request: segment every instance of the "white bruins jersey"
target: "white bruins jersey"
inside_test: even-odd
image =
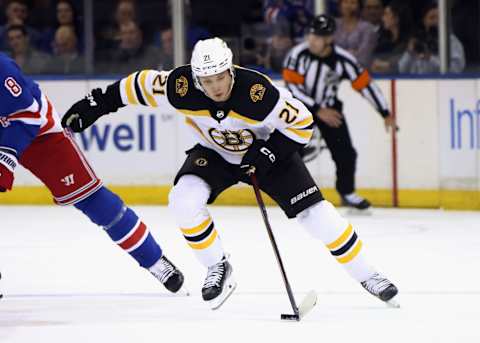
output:
[[[168,72],[164,71],[145,70],[134,73],[120,81],[120,92],[123,104],[143,105],[155,107],[160,106],[172,106],[182,115],[198,143],[217,152],[228,162],[234,164],[240,164],[243,156],[255,139],[267,140],[276,129],[291,140],[302,145],[308,143],[312,136],[313,118],[309,110],[286,89],[277,87],[264,75],[255,71],[235,66],[235,79],[230,99],[223,103],[216,103],[195,87],[189,65],[185,65]]]

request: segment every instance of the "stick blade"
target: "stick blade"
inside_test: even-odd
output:
[[[314,290],[310,290],[307,294],[301,303],[298,309],[300,318],[302,318],[313,309],[317,302],[317,294]]]
[[[300,321],[300,315],[294,314],[281,314],[281,320],[296,321]]]

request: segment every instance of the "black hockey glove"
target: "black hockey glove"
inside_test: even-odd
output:
[[[268,174],[268,173],[275,163],[277,159],[273,150],[267,142],[263,140],[255,140],[254,142],[247,151],[243,158],[239,167],[248,175],[256,174],[260,178]]]
[[[104,94],[100,88],[93,89],[86,97],[72,105],[70,109],[65,114],[62,119],[62,127],[68,127],[75,132],[81,132],[89,127],[100,117],[109,113],[114,112],[119,108],[124,106],[121,101],[120,95],[119,95],[118,82],[108,87]]]

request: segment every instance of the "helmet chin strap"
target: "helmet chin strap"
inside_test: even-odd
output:
[[[235,79],[235,73],[233,65],[232,67],[231,67],[229,72],[230,72],[231,79],[230,88],[228,93],[229,97],[230,97],[233,87]]]

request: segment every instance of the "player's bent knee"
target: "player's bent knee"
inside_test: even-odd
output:
[[[169,193],[169,209],[178,217],[195,217],[200,211],[204,210],[210,195],[210,188],[206,182],[198,176],[192,175],[183,175]]]
[[[123,201],[115,194],[106,188],[102,186],[100,189],[85,199],[75,204],[74,206],[90,218],[91,221],[100,226],[107,226],[123,211],[124,205]]]
[[[298,220],[312,236],[327,241],[331,241],[336,239],[339,231],[344,230],[349,224],[347,220],[343,217],[340,214],[331,203],[324,199],[323,201],[319,202],[303,211],[297,216]]]

